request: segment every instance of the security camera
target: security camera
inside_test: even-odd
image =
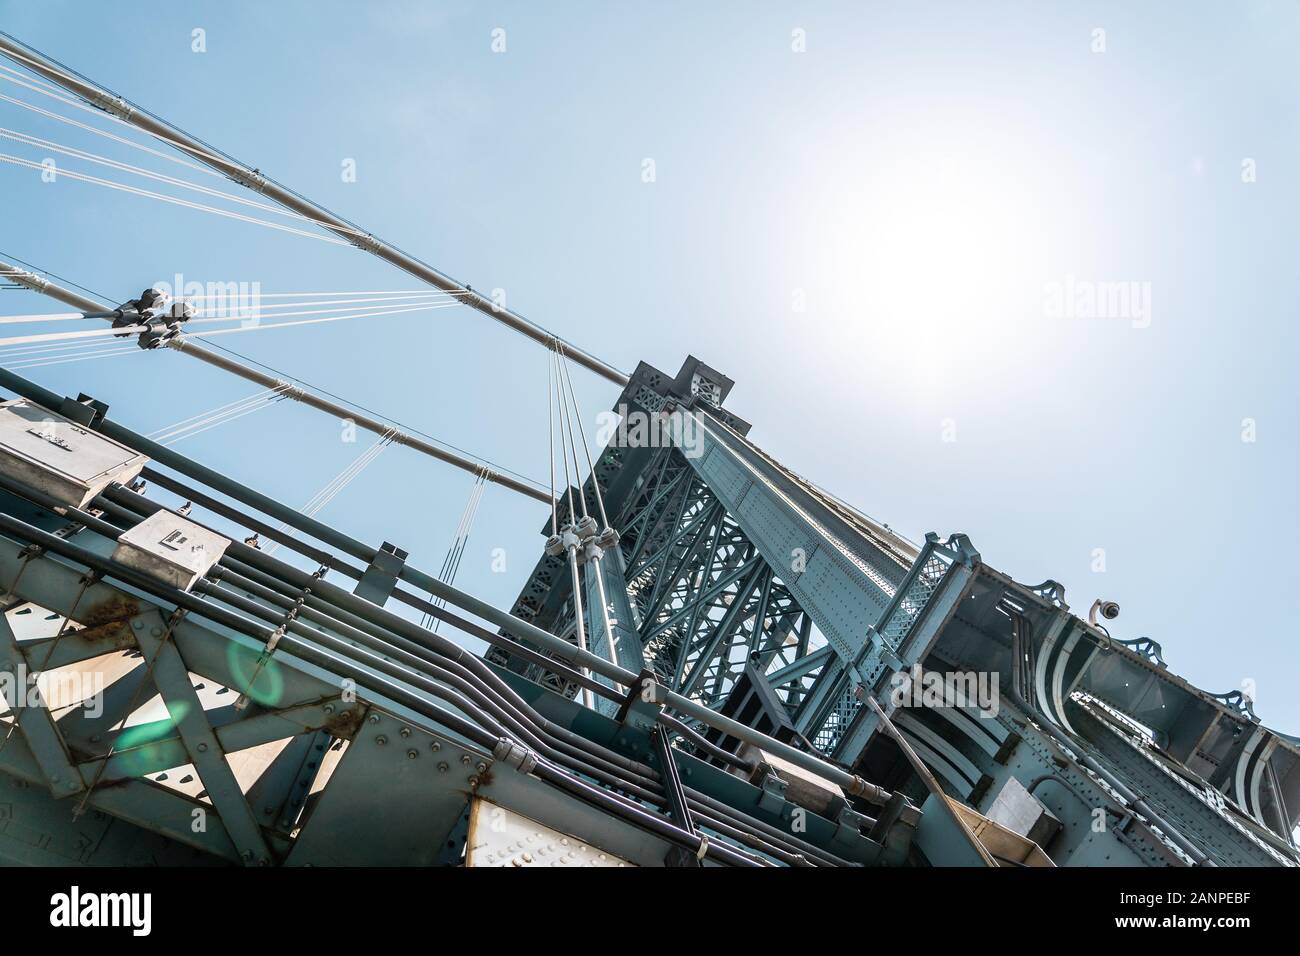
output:
[[[1112,620],[1118,617],[1120,612],[1120,606],[1115,601],[1105,601],[1100,598],[1094,601],[1089,613],[1089,623],[1095,627],[1097,624],[1097,617],[1099,613],[1104,618],[1108,620]]]

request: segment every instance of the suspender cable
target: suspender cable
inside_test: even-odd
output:
[[[551,532],[553,536],[558,536],[558,508],[556,500],[555,476],[554,435],[554,405],[551,398],[553,392],[554,372],[554,365],[548,365],[547,401],[548,415],[548,439],[551,504]]]
[[[337,237],[379,257],[416,278],[447,292],[460,293],[468,306],[547,347],[559,344],[558,337],[527,319],[364,230],[236,160],[61,65],[5,33],[0,33],[0,53],[107,113],[155,137],[175,145],[190,156],[294,212],[314,220]],[[622,387],[630,380],[626,374],[582,350],[566,345],[572,360]]]
[[[546,490],[526,480],[502,473],[486,464],[428,441],[399,427],[391,438],[392,443],[403,445],[472,473],[484,468],[485,479],[542,502],[551,503],[554,499]],[[110,312],[112,307],[80,293],[65,288],[42,276],[21,269],[5,261],[0,261],[0,271],[15,283],[48,296],[85,312]],[[282,387],[282,380],[247,366],[226,356],[192,343],[184,336],[177,336],[166,341],[166,346],[269,389]],[[391,424],[321,396],[302,387],[294,387],[286,392],[287,397],[336,417],[350,420],[363,429],[382,436],[394,428]]]
[[[454,583],[482,497],[486,484],[481,473],[476,477],[439,574],[439,580],[448,585]],[[422,626],[436,633],[442,620],[430,612],[426,612],[421,622]],[[431,595],[431,602],[433,606],[440,609],[446,606],[445,599]]]
[[[564,357],[562,344],[556,344],[556,360],[567,387],[566,410],[572,405],[573,417],[577,419],[578,429],[601,516],[602,524],[598,533],[583,539],[583,547],[587,565],[593,572],[605,636],[607,654],[611,663],[617,664],[615,641],[602,565],[605,544],[610,540],[605,537],[610,527],[605,512],[602,496],[582,424],[580,411]],[[621,693],[625,689],[615,682],[614,687]],[[583,513],[587,517],[587,510],[583,493]],[[570,439],[573,440],[573,427],[570,419]],[[577,470],[576,449],[572,449],[575,459],[575,471]]]
[[[397,429],[391,429],[381,437],[333,478],[322,488],[300,509],[302,514],[308,517],[313,517],[360,475],[383,451],[391,441],[392,435]],[[279,542],[274,541],[264,550],[268,554],[273,554],[280,546]],[[284,521],[277,529],[277,533],[285,530],[289,524]]]
[[[577,419],[579,434],[590,474],[603,528],[609,528],[610,524],[606,512],[602,493],[585,435],[581,414],[566,363],[561,361],[561,366],[575,413]],[[562,361],[564,356],[563,346],[557,343],[557,348]]]
[[[574,478],[570,475],[568,452],[565,446],[564,414],[560,401],[560,376],[554,370],[551,377],[555,385],[554,401],[560,414],[560,433],[561,445],[560,452],[565,480],[569,521],[560,537],[570,570],[575,632],[580,652],[588,652],[579,566],[577,557],[578,539],[573,527],[577,520],[574,505],[572,488]],[[581,690],[585,706],[594,710],[594,695],[590,688],[584,686]],[[580,668],[582,676],[590,677],[589,673],[585,666]],[[555,351],[551,349],[551,359],[553,366],[557,359]]]

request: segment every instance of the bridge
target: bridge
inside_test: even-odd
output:
[[[455,587],[456,544],[438,575],[413,567],[400,542],[365,543],[115,420],[109,395],[60,395],[6,367],[0,375],[0,530],[0,669],[6,702],[0,774],[7,810],[0,859],[27,864],[590,866],[1296,866],[1300,802],[1300,740],[1262,725],[1244,692],[1209,693],[1173,674],[1154,640],[1112,637],[1105,605],[1074,611],[1056,581],[1027,586],[998,571],[964,534],[945,532],[915,542],[822,489],[753,443],[724,373],[690,355],[675,374],[644,363],[628,374],[3,33],[0,51],[32,85],[104,114],[293,213],[301,224],[383,259],[446,298],[530,338],[552,353],[551,485],[546,488],[202,344],[203,304],[154,292],[104,303],[21,263],[0,263],[5,279],[60,301],[95,334],[179,352],[375,434],[539,503],[537,559],[512,608],[498,608]],[[595,374],[621,389],[594,448],[572,386],[571,371]],[[482,658],[464,650],[469,638],[489,647]]]

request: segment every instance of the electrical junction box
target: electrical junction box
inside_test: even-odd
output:
[[[149,458],[122,444],[25,399],[0,402],[0,473],[8,478],[51,497],[61,504],[81,508],[113,482],[128,483],[137,477]]]
[[[119,536],[113,559],[162,582],[187,591],[219,561],[231,540],[166,510],[160,510]]]
[[[576,838],[550,828],[531,819],[480,798],[474,798],[471,810],[465,862],[466,867],[627,867],[636,865],[592,846]]]

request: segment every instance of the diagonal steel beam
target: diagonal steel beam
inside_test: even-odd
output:
[[[243,861],[247,864],[270,864],[272,857],[257,821],[228,763],[217,738],[204,713],[201,702],[190,681],[188,670],[174,642],[170,641],[170,626],[155,612],[133,622],[141,649],[152,662],[154,681],[204,786]]]

